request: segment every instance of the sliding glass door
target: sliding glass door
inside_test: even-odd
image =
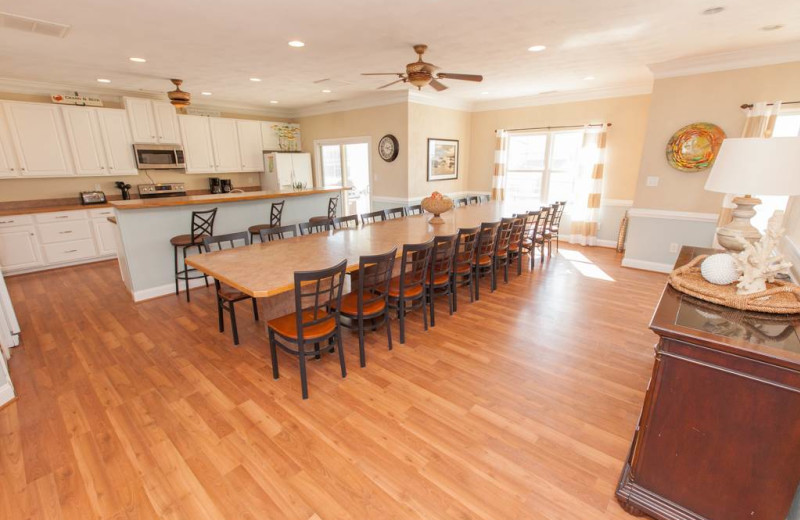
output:
[[[349,139],[316,141],[316,158],[319,172],[323,186],[345,186],[352,189],[344,192],[343,209],[345,214],[359,214],[371,211],[370,192],[370,138],[350,138]]]

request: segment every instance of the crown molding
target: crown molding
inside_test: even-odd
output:
[[[475,102],[471,111],[478,112],[518,108],[595,100],[602,99],[652,94],[652,81],[637,83],[561,92],[531,96]]]
[[[656,79],[666,78],[753,67],[800,61],[800,41],[748,48],[739,50],[681,58],[648,65]]]
[[[451,98],[439,95],[433,95],[417,90],[408,90],[408,99],[409,103],[413,103],[450,109],[471,112],[474,107],[474,102],[456,98]]]

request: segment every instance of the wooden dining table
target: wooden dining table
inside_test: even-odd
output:
[[[522,208],[511,202],[492,202],[456,208],[442,215],[443,224],[430,225],[431,214],[413,215],[349,229],[342,229],[239,247],[187,257],[186,264],[250,296],[258,299],[262,316],[268,320],[294,310],[293,298],[294,272],[317,270],[330,267],[346,259],[348,272],[357,270],[360,256],[384,253],[396,247],[399,258],[403,244],[426,242],[436,236],[456,234],[460,228],[478,227],[485,222],[499,222],[501,218],[537,208]]]

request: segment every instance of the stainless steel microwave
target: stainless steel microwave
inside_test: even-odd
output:
[[[146,170],[153,169],[181,169],[185,168],[184,151],[180,145],[160,144],[133,144],[138,169]]]

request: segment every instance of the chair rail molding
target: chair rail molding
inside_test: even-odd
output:
[[[629,217],[636,218],[643,218],[692,221],[703,222],[717,222],[719,217],[717,213],[711,213],[689,212],[656,209],[640,208],[631,208],[628,212]]]

